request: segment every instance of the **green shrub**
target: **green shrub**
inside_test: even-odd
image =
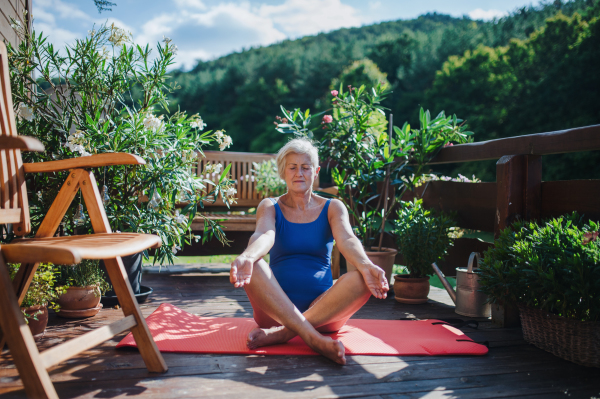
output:
[[[487,294],[491,303],[520,303],[555,314],[569,318],[585,321],[600,321],[600,242],[597,238],[598,224],[593,222],[583,223],[577,213],[546,221],[540,224],[520,222],[503,231],[495,243],[495,247],[486,251],[480,265],[482,291]]]
[[[422,201],[416,199],[412,202],[402,201],[395,224],[394,232],[399,251],[402,255],[411,277],[418,278],[429,276],[433,274],[432,263],[443,259],[449,246],[454,245],[450,233],[454,224],[450,217],[443,214],[435,215],[429,210],[424,209]]]
[[[66,286],[73,286],[82,287],[98,285],[99,289],[102,294],[110,289],[110,284],[106,281],[104,271],[100,269],[98,260],[83,260],[82,262],[76,265],[62,265],[58,266],[58,274],[57,283]]]
[[[21,308],[27,308],[33,306],[47,304],[48,308],[58,310],[60,306],[54,302],[61,294],[65,292],[65,288],[57,284],[57,276],[59,272],[53,264],[41,263],[35,273],[25,296],[21,304]],[[11,278],[13,280],[21,265],[19,264],[8,264]],[[31,314],[24,313],[26,321],[32,318],[36,320],[39,313]]]

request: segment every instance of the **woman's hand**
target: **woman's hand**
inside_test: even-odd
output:
[[[230,282],[237,288],[243,287],[245,285],[250,283],[252,273],[253,269],[254,260],[243,255],[241,255],[233,261],[231,265],[230,276]]]
[[[385,299],[389,290],[389,286],[384,270],[374,264],[370,264],[372,265],[362,268],[361,272],[364,280],[369,289],[373,296],[379,299]]]

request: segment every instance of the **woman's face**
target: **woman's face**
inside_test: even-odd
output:
[[[305,192],[312,189],[313,184],[320,168],[320,167],[315,168],[312,163],[309,155],[305,154],[290,153],[286,156],[285,171],[284,175],[286,184],[289,192]]]

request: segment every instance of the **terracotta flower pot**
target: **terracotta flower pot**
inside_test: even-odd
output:
[[[26,308],[21,308],[29,317],[25,316],[29,327],[34,338],[43,334],[46,328],[48,321],[48,313],[47,304],[42,305],[37,305]],[[36,321],[34,318],[34,314],[37,319]],[[35,314],[39,312],[42,313]]]
[[[395,281],[393,286],[396,300],[401,303],[412,304],[421,304],[428,301],[427,297],[430,290],[429,277],[421,278],[414,278],[406,277],[406,275],[395,275],[394,277]]]
[[[93,286],[80,287],[74,286],[68,288],[66,293],[63,294],[56,300],[60,307],[56,314],[61,317],[72,318],[88,317],[93,316],[99,312],[102,307],[100,304],[101,294],[97,284]]]
[[[376,265],[382,268],[384,271],[389,284],[391,284],[391,279],[394,262],[396,256],[398,252],[396,249],[383,247],[381,252],[377,251],[373,251],[377,247],[371,247],[372,251],[365,251],[369,259]],[[348,262],[347,263],[347,271],[358,270],[355,266]]]

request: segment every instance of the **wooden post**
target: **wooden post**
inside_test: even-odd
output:
[[[542,160],[540,155],[509,155],[501,158],[497,163],[497,196],[495,226],[495,238],[499,237],[501,231],[509,226],[517,220],[539,220],[541,213],[541,188]],[[513,327],[519,325],[519,318],[518,309],[514,306],[492,306],[492,322],[503,327]]]

